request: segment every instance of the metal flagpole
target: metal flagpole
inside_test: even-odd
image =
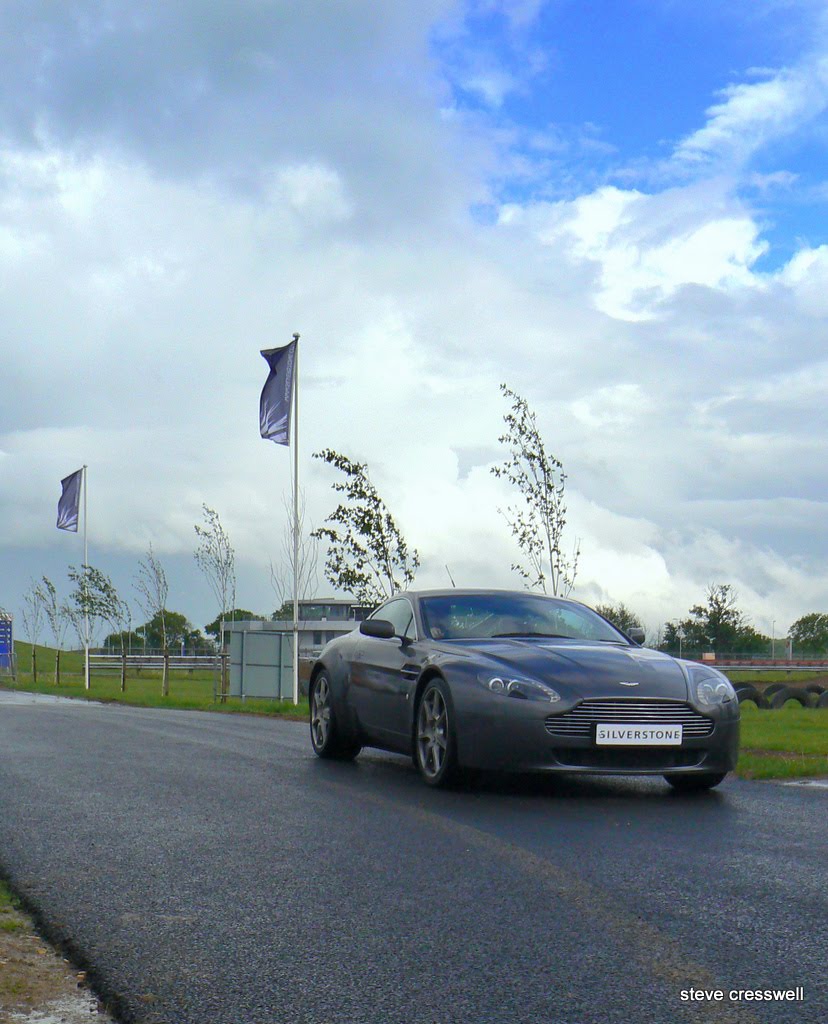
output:
[[[293,624],[293,702],[295,706],[299,704],[299,630],[298,607],[298,564],[299,542],[298,455],[299,440],[298,419],[298,393],[299,387],[298,364],[298,343],[300,335],[294,332],[293,339],[295,343],[294,356],[294,378],[293,382],[294,416],[293,432],[294,442],[294,479],[293,484],[294,504],[293,551],[293,589],[294,593]]]
[[[87,591],[88,581],[88,547],[87,524],[87,479],[88,467],[83,465],[83,494],[84,552],[84,641],[85,656],[84,669],[85,690],[90,690],[89,642],[88,595]]]

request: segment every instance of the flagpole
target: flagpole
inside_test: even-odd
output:
[[[293,705],[299,704],[299,639],[298,594],[299,518],[298,471],[299,461],[298,456],[299,444],[298,395],[299,387],[298,364],[298,343],[300,335],[294,332],[293,339],[295,343],[294,356],[294,378],[293,382],[294,414],[293,434],[294,438],[294,470],[293,493],[294,498],[293,549],[293,590],[294,594],[293,635]]]
[[[88,547],[87,524],[87,479],[88,467],[84,463],[83,470],[83,489],[84,563],[84,649],[85,653],[84,670],[85,689],[90,690],[89,640],[88,596],[87,592],[88,582]]]

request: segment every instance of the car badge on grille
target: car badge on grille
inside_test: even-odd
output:
[[[619,681],[619,685],[630,687],[634,687],[639,685],[639,682],[625,681]]]

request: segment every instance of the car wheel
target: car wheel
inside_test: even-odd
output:
[[[709,773],[705,774],[665,775],[665,780],[675,789],[680,792],[698,792],[711,789],[719,785],[725,777],[727,773]]]
[[[431,786],[446,785],[456,777],[456,746],[447,687],[440,679],[434,679],[425,688],[418,704],[416,716],[415,745],[415,763],[424,781]]]
[[[332,700],[330,682],[325,673],[319,673],[312,682],[309,695],[310,715],[310,730],[313,749],[318,756],[322,758],[349,760],[357,756],[361,748],[359,744],[342,740],[339,734]]]

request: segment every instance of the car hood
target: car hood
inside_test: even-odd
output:
[[[584,641],[506,638],[494,638],[462,644],[467,652],[478,657],[498,673],[522,674],[545,681],[559,689],[562,696],[580,696],[659,697],[687,700],[689,696],[685,675],[676,659],[652,649]],[[634,686],[621,686],[622,682],[638,684]]]

